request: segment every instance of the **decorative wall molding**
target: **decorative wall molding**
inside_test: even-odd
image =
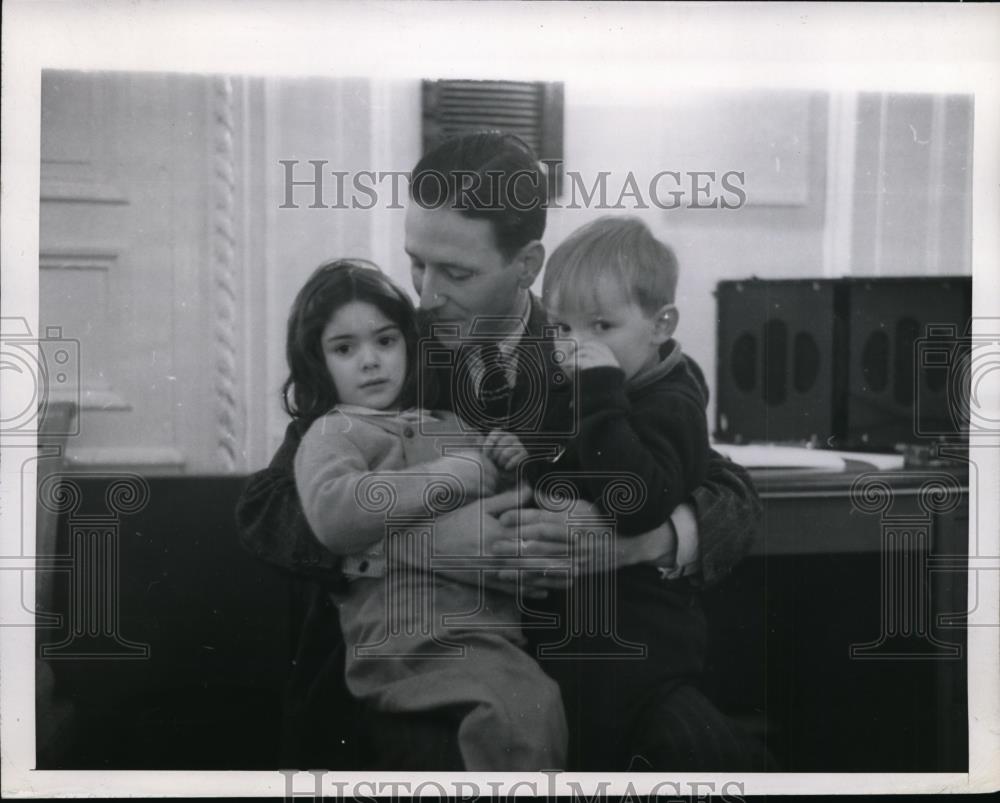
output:
[[[106,274],[118,267],[118,261],[123,249],[121,245],[104,243],[80,245],[66,243],[41,246],[39,253],[39,271],[55,272],[60,271],[74,272],[91,271]],[[65,387],[55,382],[47,388],[47,399],[49,403],[68,402],[78,403],[81,411],[128,411],[133,409],[133,405],[121,395],[106,381],[93,384],[83,384],[78,387]],[[86,376],[82,374],[78,376],[81,383],[86,383]],[[67,331],[65,335],[72,339],[74,333]]]
[[[99,181],[78,181],[62,180],[42,177],[40,188],[40,200],[44,202],[74,202],[123,205],[129,203],[129,198],[122,190],[115,185]]]
[[[857,95],[853,201],[851,272],[857,275],[932,275],[969,273],[970,267],[967,257],[971,239],[969,206],[972,194],[968,161],[971,156],[973,98],[960,95],[862,92]]]
[[[79,379],[68,371],[64,387],[53,387],[49,400],[78,400],[80,426],[68,449],[72,463],[90,467],[147,466],[158,472],[214,473],[246,468],[247,398],[272,404],[274,394],[264,389],[259,344],[268,341],[258,315],[249,319],[248,303],[265,304],[263,239],[256,214],[263,205],[256,171],[263,175],[260,132],[247,124],[247,90],[262,80],[199,75],[45,71],[42,77],[41,223],[39,257],[40,323],[78,346]],[[258,465],[270,455],[257,455]]]
[[[213,81],[212,98],[213,153],[212,158],[213,190],[212,245],[215,324],[213,330],[216,361],[215,387],[217,456],[222,468],[230,472],[235,470],[242,450],[240,434],[243,411],[239,397],[237,340],[238,326],[238,288],[235,227],[236,165],[233,83],[230,77],[222,77]]]
[[[823,248],[823,271],[825,276],[831,277],[851,274],[851,265],[856,155],[857,115],[857,93],[831,92],[829,101],[825,217]]]
[[[930,139],[931,146],[928,173],[928,204],[927,217],[929,224],[926,228],[927,244],[927,256],[926,269],[928,273],[938,273],[942,271],[941,259],[942,241],[943,215],[945,200],[943,196],[944,182],[946,135],[945,117],[946,113],[945,96],[939,95],[933,99]]]
[[[876,195],[874,226],[874,244],[873,271],[875,276],[881,276],[883,257],[884,213],[885,177],[886,151],[888,124],[888,95],[883,93],[879,99],[878,138],[877,155],[875,167]]]
[[[371,134],[371,161],[376,170],[388,170],[393,161],[392,145],[393,119],[393,99],[389,82],[382,80],[374,80],[371,85],[370,118],[369,127]],[[384,270],[388,271],[395,255],[390,251],[393,240],[391,227],[395,220],[384,210],[381,214],[373,215],[370,240],[371,259]]]
[[[72,467],[91,468],[113,466],[119,468],[128,466],[179,471],[185,466],[186,458],[177,448],[152,446],[130,447],[92,447],[74,448],[71,440],[66,453],[66,463]]]
[[[104,126],[115,105],[114,89],[108,80],[95,80],[85,73],[48,72],[43,77],[42,106],[41,110],[40,201],[62,203],[129,204],[129,197],[117,183],[109,180],[109,166],[115,158],[115,143],[111,141]]]
[[[78,395],[74,392],[61,389],[57,387],[49,390],[46,398],[49,403],[70,402],[79,403],[79,409],[86,411],[129,411],[135,409],[132,404],[111,388],[93,387],[81,388]]]
[[[115,244],[90,244],[84,245],[62,244],[41,246],[39,252],[39,265],[41,269],[92,269],[107,270],[115,264],[123,250],[123,246]]]
[[[241,468],[245,469],[265,463],[272,454],[265,450],[266,409],[273,396],[261,390],[268,387],[266,354],[270,333],[266,313],[268,291],[267,280],[267,255],[268,225],[271,204],[267,193],[269,169],[266,154],[266,110],[264,102],[265,83],[263,78],[243,78],[234,83],[237,138],[237,174],[240,178],[237,189],[237,206],[240,303],[240,384],[242,419]]]

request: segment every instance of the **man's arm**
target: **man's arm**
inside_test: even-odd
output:
[[[667,521],[642,535],[619,539],[616,548],[617,566],[645,563],[656,565],[668,579],[689,575],[706,587],[719,583],[749,551],[758,533],[762,516],[761,503],[747,470],[710,449],[706,478],[693,492],[688,501],[678,506]],[[564,515],[541,510],[510,512],[501,517],[501,523],[510,526],[521,525],[521,538],[531,541],[527,551],[539,555],[555,555],[565,548],[565,528]],[[708,389],[703,373],[695,361],[685,354],[687,368],[708,400]],[[526,547],[504,542],[498,548],[508,554],[523,554]],[[596,564],[587,564],[587,554],[581,552],[580,573],[594,572]],[[559,583],[532,579],[540,587],[555,586]]]
[[[316,537],[307,523],[295,484],[294,461],[303,434],[293,421],[286,431],[285,439],[267,468],[251,476],[236,506],[237,527],[242,545],[251,553],[271,564],[299,575],[315,577],[337,589],[346,583],[341,570],[342,558],[327,550]],[[486,500],[476,500],[451,513],[439,516],[435,524],[435,551],[447,555],[463,555],[494,554],[493,543],[509,534],[496,523],[496,517],[502,511],[516,506],[525,493],[525,489],[516,489]]]
[[[341,558],[326,550],[315,537],[306,521],[295,485],[293,468],[294,460],[302,435],[295,421],[288,426],[284,440],[268,467],[251,476],[237,504],[236,511],[237,528],[242,545],[252,554],[274,565],[301,575],[310,575],[330,581],[342,581]]]
[[[711,450],[707,480],[693,492],[692,500],[677,507],[667,524],[647,534],[646,552],[637,549],[634,562],[650,562],[662,569],[665,577],[672,579],[688,575],[704,586],[716,585],[746,556],[758,534],[762,515],[762,505],[746,469]],[[662,549],[658,557],[650,559],[642,556]]]
[[[690,576],[700,587],[712,586],[721,581],[748,552],[758,532],[762,510],[758,496],[745,469],[712,450],[706,482],[695,491],[691,502],[680,505],[667,522],[644,534],[616,539],[615,554],[617,567],[647,563],[662,569],[666,579]],[[493,546],[493,554],[552,559],[554,567],[565,560],[567,531],[565,510],[522,509],[504,511],[499,521],[513,536],[498,540]],[[501,580],[513,585],[516,579],[530,589],[562,588],[572,581],[563,574],[505,570],[499,574]],[[585,574],[607,570],[606,555],[577,548],[572,554],[577,558],[572,574]]]
[[[762,504],[747,470],[712,450],[709,464],[708,479],[693,493],[700,545],[700,575],[704,586],[714,585],[726,576],[749,552],[759,533],[763,515]]]
[[[692,494],[697,529],[698,553],[698,572],[703,586],[714,585],[723,579],[748,553],[759,532],[763,514],[762,504],[747,470],[714,450],[710,450],[707,478]],[[689,371],[701,387],[707,403],[709,390],[701,368],[688,354],[683,355]],[[690,518],[673,516],[672,523],[681,529]],[[678,541],[684,541],[684,533],[678,530]]]

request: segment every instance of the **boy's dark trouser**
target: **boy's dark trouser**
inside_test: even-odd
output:
[[[619,570],[613,616],[619,641],[646,646],[646,657],[600,658],[598,654],[621,649],[607,635],[577,635],[559,651],[582,654],[582,658],[541,658],[542,666],[560,685],[569,724],[571,771],[665,771],[766,770],[766,751],[719,711],[697,688],[694,681],[703,671],[707,645],[707,629],[699,598],[684,582],[664,582],[653,567],[639,566]],[[547,610],[560,613],[565,621],[572,621],[573,596],[569,594],[544,605]],[[559,641],[549,631],[528,631],[534,652],[541,642]],[[582,621],[579,609],[575,621]]]
[[[722,714],[693,686],[684,684],[656,696],[633,723],[630,730],[621,734],[622,741],[615,743],[608,731],[586,733],[586,729],[573,732],[574,720],[570,719],[571,734],[583,737],[571,742],[571,769],[594,771],[605,769],[640,772],[659,771],[774,771],[773,763],[765,749]],[[450,720],[443,716],[406,717],[369,712],[367,728],[377,757],[374,769],[464,771],[457,739],[459,717]]]
[[[633,723],[628,742],[631,754],[625,769],[639,772],[656,770],[757,772],[774,771],[776,767],[765,747],[722,713],[693,685],[685,684],[654,695]]]

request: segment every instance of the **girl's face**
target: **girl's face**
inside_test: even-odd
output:
[[[337,308],[321,334],[321,344],[326,363],[341,403],[357,405],[382,410],[392,408],[401,394],[407,371],[406,343],[400,328],[371,303],[355,300]]]

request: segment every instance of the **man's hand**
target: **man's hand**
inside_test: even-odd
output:
[[[484,581],[487,586],[512,594],[516,592],[516,571],[510,579],[499,579],[496,571],[479,572],[476,568],[476,558],[511,554],[497,544],[506,544],[514,536],[513,532],[499,523],[499,517],[506,512],[528,503],[532,492],[526,485],[484,499],[477,499],[450,513],[439,516],[435,521],[433,552],[434,557],[456,558],[469,557],[469,561],[460,561],[451,577],[459,581],[474,584]],[[430,568],[422,562],[423,557],[414,550],[403,549],[397,552],[409,565],[426,572]],[[547,592],[541,588],[524,590],[528,596],[544,597]]]
[[[676,548],[676,536],[669,522],[643,535],[612,538],[613,558],[609,559],[607,544],[599,539],[580,540],[578,534],[570,534],[567,522],[570,512],[522,507],[531,498],[531,490],[524,485],[516,489],[483,499],[479,499],[437,519],[434,530],[434,555],[452,557],[504,556],[530,559],[531,569],[505,569],[485,572],[471,571],[463,566],[456,569],[456,579],[472,583],[483,582],[490,587],[512,594],[519,590],[528,597],[545,597],[548,589],[566,589],[577,576],[658,560]],[[574,509],[576,515],[597,512],[592,504],[580,501]],[[410,550],[402,550],[404,557],[411,558]],[[574,537],[574,548],[570,549],[569,540]],[[475,566],[475,559],[469,561],[469,569]],[[417,565],[426,572],[427,566]]]
[[[497,465],[486,453],[471,449],[463,449],[437,459],[431,464],[434,470],[448,474],[458,482],[467,499],[487,497],[495,493],[499,482],[499,474]]]
[[[500,515],[499,523],[517,536],[513,539],[496,541],[494,548],[497,553],[551,559],[553,568],[520,572],[522,584],[530,590],[567,588],[575,577],[659,560],[676,548],[676,536],[669,521],[642,535],[623,537],[611,536],[611,544],[600,538],[580,538],[580,533],[570,533],[566,523],[569,512],[540,509],[513,509]],[[519,572],[513,569],[500,571],[498,581],[514,584]],[[588,502],[578,502],[574,510],[577,515],[596,512],[596,508]]]

